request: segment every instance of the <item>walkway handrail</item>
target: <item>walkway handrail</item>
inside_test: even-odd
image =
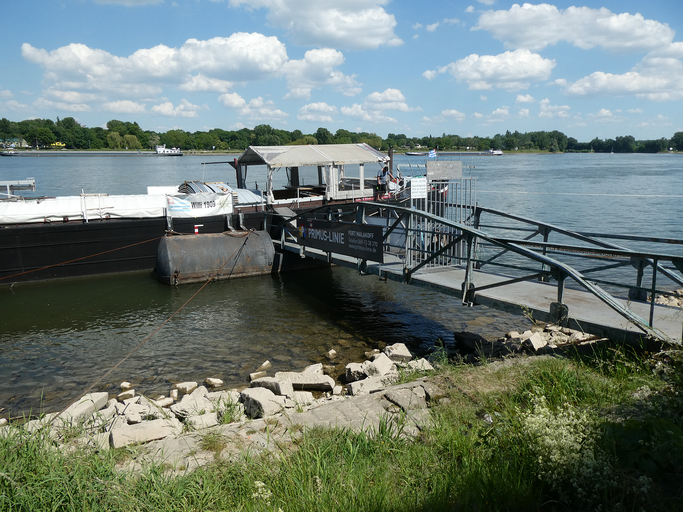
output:
[[[413,273],[426,264],[442,256],[445,250],[461,240],[467,240],[465,280],[463,284],[463,303],[473,302],[477,289],[472,282],[472,267],[475,242],[486,242],[505,251],[509,251],[542,264],[544,269],[540,274],[549,275],[557,280],[557,301],[560,311],[567,306],[563,305],[564,281],[569,277],[639,329],[647,336],[669,343],[676,343],[669,336],[652,325],[653,321],[654,300],[652,301],[649,322],[622,305],[606,291],[586,278],[581,272],[569,265],[545,254],[540,254],[523,245],[527,244],[541,246],[545,249],[560,246],[568,249],[583,251],[595,254],[608,254],[622,258],[636,258],[650,262],[654,269],[653,282],[653,291],[656,272],[661,271],[666,275],[671,274],[676,282],[683,282],[679,277],[660,266],[658,261],[670,261],[678,268],[683,269],[683,257],[635,251],[606,242],[599,241],[589,236],[549,224],[541,223],[516,215],[506,214],[487,208],[480,208],[482,212],[500,213],[509,218],[533,224],[595,245],[600,248],[533,242],[492,236],[478,228],[440,217],[434,214],[390,204],[370,202],[356,202],[323,206],[303,212],[283,222],[278,227],[283,227],[282,236],[284,242],[286,224],[297,218],[305,218],[315,214],[319,211],[326,211],[329,220],[345,211],[344,215],[350,215],[355,210],[354,223],[366,223],[365,213],[369,208],[393,211],[398,219],[385,234],[385,240],[401,221],[412,217],[432,222],[460,232],[451,234],[452,240],[438,251],[430,251],[430,256],[415,267],[409,269],[407,258],[404,262],[404,279],[409,282]],[[533,276],[529,276],[497,284],[501,285],[526,279]],[[367,261],[359,262],[359,268],[363,268]]]

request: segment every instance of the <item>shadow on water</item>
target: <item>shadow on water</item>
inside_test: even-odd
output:
[[[115,394],[121,381],[129,380],[138,392],[152,396],[167,394],[173,382],[219,377],[229,386],[247,386],[248,375],[267,359],[274,365],[270,372],[298,370],[318,361],[334,367],[335,376],[343,372],[345,363],[363,360],[365,351],[399,342],[406,343],[415,354],[427,354],[437,337],[452,341],[452,331],[467,329],[491,337],[520,326],[524,319],[484,308],[463,308],[456,299],[401,284],[379,281],[376,276],[362,276],[342,267],[210,283],[137,351],[94,389]],[[171,287],[158,283],[150,273],[131,274],[0,287],[0,404],[2,417],[44,409],[50,411],[60,409],[119,362],[193,296],[202,285]],[[341,356],[331,363],[324,354],[333,347]]]

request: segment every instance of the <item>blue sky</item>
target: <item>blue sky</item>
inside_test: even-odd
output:
[[[36,117],[54,119],[72,116],[85,126],[103,126],[110,120],[137,121],[143,129],[162,131],[177,128],[192,131],[220,128],[230,130],[262,124],[312,134],[318,127],[373,132],[385,138],[389,132],[416,136],[449,134],[489,136],[507,131],[559,130],[581,141],[629,134],[639,139],[669,138],[683,127],[683,3],[679,0],[525,3],[496,0],[449,1],[365,0],[41,0],[4,7],[0,35],[0,116],[16,121]]]

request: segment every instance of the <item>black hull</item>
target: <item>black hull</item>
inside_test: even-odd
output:
[[[0,226],[0,285],[14,283],[136,271],[152,271],[155,267],[159,241],[165,235],[167,227],[166,217],[149,219],[96,220],[86,223],[76,222],[4,226]],[[194,234],[196,224],[199,233],[220,233],[228,229],[228,224],[238,227],[239,218],[227,219],[224,215],[194,219],[173,219],[173,231],[185,234]],[[243,216],[244,228],[264,229],[264,213],[255,213]]]

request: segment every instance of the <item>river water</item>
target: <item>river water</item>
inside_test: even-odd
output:
[[[166,325],[161,325],[199,290],[199,285],[171,287],[160,284],[149,273],[140,273],[0,287],[0,417],[61,408],[104,374],[159,327],[159,331],[94,389],[115,393],[121,380],[129,380],[142,394],[167,394],[173,382],[217,377],[234,386],[245,386],[248,374],[268,359],[276,370],[298,370],[315,362],[329,363],[324,354],[332,347],[342,356],[334,370],[342,374],[345,362],[363,359],[363,351],[402,341],[417,353],[428,353],[437,338],[452,341],[452,331],[469,330],[490,338],[529,325],[529,320],[482,307],[463,308],[457,299],[396,283],[379,281],[376,276],[361,276],[349,269],[335,268],[210,283]],[[479,204],[577,230],[683,238],[683,156],[675,155],[513,155],[463,158],[466,173],[476,177]],[[231,156],[184,156],[180,158],[128,157],[78,157],[0,158],[0,181],[36,177],[36,196],[74,195],[82,192],[145,194],[147,185],[176,185],[186,180],[225,181],[234,185],[234,172],[227,164],[201,165],[206,162],[226,162]],[[399,156],[396,162],[409,174],[408,162],[419,162],[420,158]],[[248,184],[264,187],[266,177],[250,172]]]

